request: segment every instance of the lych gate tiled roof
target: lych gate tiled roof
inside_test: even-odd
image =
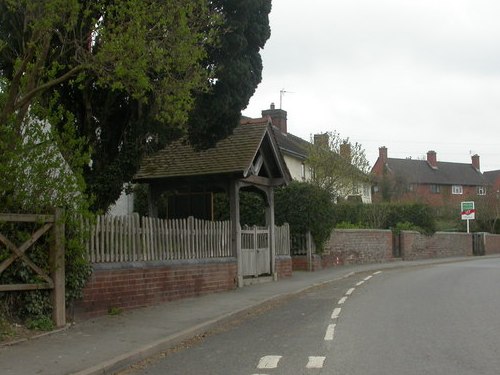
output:
[[[290,133],[284,133],[277,127],[273,125],[274,134],[279,147],[282,152],[303,160],[307,159],[308,154],[308,150],[311,145],[311,143],[305,140]],[[243,116],[240,122],[242,124],[272,123],[271,118],[269,117],[255,118],[251,118]]]
[[[194,150],[192,146],[182,140],[176,141],[160,151],[144,159],[138,172],[134,177],[135,181],[167,178],[224,174],[233,174],[246,177],[259,149],[267,134],[271,143],[276,142],[272,139],[273,135],[269,123],[260,123],[251,123],[239,126],[234,129],[233,134],[218,142],[215,147],[199,151]],[[282,168],[285,163],[278,159],[278,163]],[[282,158],[278,151],[277,157]]]
[[[427,161],[423,160],[402,159],[388,158],[386,164],[390,171],[403,178],[409,183],[452,185],[458,185],[481,186],[485,185],[486,181],[482,174],[478,171],[470,164],[446,162],[437,162],[437,169],[432,168]]]

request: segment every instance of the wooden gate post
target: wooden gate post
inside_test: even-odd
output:
[[[51,292],[51,297],[53,308],[52,317],[54,324],[58,327],[63,327],[66,323],[65,300],[65,233],[64,210],[56,207],[54,215],[53,238],[50,251],[49,259],[50,271],[54,286]]]

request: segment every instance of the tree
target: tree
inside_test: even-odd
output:
[[[185,130],[189,112],[193,105],[193,93],[208,89],[210,71],[200,62],[206,57],[206,48],[215,41],[213,31],[218,24],[219,16],[209,11],[207,2],[202,0],[137,1],[133,0],[101,1],[65,0],[0,0],[0,76],[5,80],[4,97],[0,111],[0,131],[6,131],[6,124],[12,124],[15,133],[19,138],[29,110],[37,106],[43,114],[58,112],[62,117],[50,124],[59,133],[72,117],[75,137],[85,140],[91,152],[92,164],[84,170],[88,192],[96,197],[94,208],[104,209],[118,197],[124,181],[130,180],[143,153],[154,144],[160,145],[173,136]],[[66,157],[63,143],[59,144],[62,154]]]
[[[213,78],[211,82],[211,90],[201,93],[196,97],[194,110],[190,113],[189,124],[190,142],[201,148],[213,146],[217,141],[229,135],[240,120],[241,112],[247,105],[262,77],[261,73],[263,68],[260,53],[270,35],[269,20],[268,16],[271,9],[271,0],[215,0],[210,2],[212,10],[221,16],[223,22],[218,26],[219,43],[208,47],[208,55],[205,61],[205,65],[211,67],[213,72]]]
[[[312,183],[321,187],[330,193],[333,200],[352,194],[353,187],[357,187],[360,183],[368,181],[369,164],[366,158],[365,153],[362,147],[359,143],[351,143],[349,138],[341,138],[338,132],[327,132],[327,133],[316,135],[313,143],[309,149],[307,163],[312,168]]]

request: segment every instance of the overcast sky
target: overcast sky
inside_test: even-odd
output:
[[[281,89],[288,91],[282,96],[282,108],[288,112],[288,131],[307,140],[315,133],[336,130],[343,136],[362,144],[371,165],[376,161],[379,146],[387,146],[389,158],[424,158],[428,150],[436,151],[438,161],[469,163],[471,154],[480,154],[481,171],[500,169],[500,0],[273,0],[270,22],[272,35],[262,52],[264,68],[262,81],[243,115],[257,117],[273,102],[279,107]]]

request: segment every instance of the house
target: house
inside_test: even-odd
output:
[[[461,201],[469,200],[486,195],[487,187],[489,183],[480,170],[480,155],[472,155],[470,164],[465,163],[443,162],[437,160],[437,155],[435,151],[428,151],[426,160],[388,158],[388,149],[380,146],[378,158],[372,169],[375,181],[373,192],[374,201],[380,202],[385,200],[424,203],[437,207],[452,205],[459,205]]]
[[[280,109],[276,109],[274,103],[271,103],[270,108],[261,111],[262,117],[256,119],[245,117],[241,118],[241,124],[264,123],[271,122],[277,142],[291,176],[294,181],[311,181],[313,177],[314,172],[308,163],[309,152],[313,144],[323,144],[328,145],[329,141],[327,133],[314,135],[312,143],[292,134],[288,132],[287,125],[287,111]],[[371,187],[364,177],[359,180],[354,182],[340,194],[343,198],[348,199],[358,200],[364,203],[371,203]],[[350,154],[349,144],[341,145],[340,154]]]
[[[492,171],[484,172],[483,174],[486,179],[498,198],[500,199],[500,170],[496,170]]]

